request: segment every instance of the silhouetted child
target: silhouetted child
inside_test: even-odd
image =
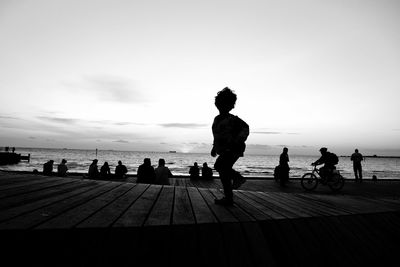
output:
[[[194,165],[192,167],[191,166],[189,172],[191,180],[192,179],[198,179],[199,177],[200,170],[199,169],[197,162],[194,162]]]
[[[159,158],[159,164],[157,168],[155,170],[156,177],[155,182],[155,184],[164,185],[169,185],[169,178],[173,176],[171,172],[168,167],[165,166],[165,160],[161,158],[160,160]]]
[[[249,134],[249,128],[248,124],[236,116],[229,113],[234,107],[237,99],[236,95],[232,90],[226,87],[216,94],[215,101],[215,105],[219,111],[219,115],[215,117],[212,127],[213,136],[214,138],[213,147],[210,154],[214,157],[219,154],[214,166],[219,173],[220,179],[222,183],[225,197],[219,199],[215,199],[215,203],[219,205],[233,205],[233,193],[232,189],[238,189],[245,181],[244,177],[232,168],[236,161],[241,157],[242,157],[245,150],[245,142]]]
[[[109,179],[111,177],[111,173],[110,168],[108,162],[104,162],[104,163],[100,169],[100,177],[103,179]]]
[[[51,176],[53,173],[53,165],[54,161],[52,160],[50,160],[44,164],[43,165],[43,175],[46,175]]]
[[[202,179],[207,180],[212,180],[213,178],[213,172],[211,168],[209,167],[208,166],[206,162],[204,164],[203,162],[202,173]]]
[[[139,166],[137,173],[137,183],[142,183],[153,184],[155,181],[155,172],[154,168],[151,164],[151,162],[150,158],[145,158],[143,164]]]
[[[125,165],[123,165],[121,161],[118,161],[118,165],[116,166],[115,173],[115,177],[118,178],[125,178],[128,171]]]
[[[62,159],[61,163],[58,165],[57,170],[57,174],[59,177],[63,177],[67,176],[68,167],[66,165],[67,161],[64,159]]]
[[[94,159],[89,167],[88,174],[89,178],[94,179],[98,178],[99,174],[97,163],[99,161],[96,159]]]

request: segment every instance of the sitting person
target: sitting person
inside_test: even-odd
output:
[[[208,166],[206,162],[203,163],[202,172],[202,179],[207,180],[212,180],[213,178],[213,172],[211,168],[209,167]]]
[[[163,159],[159,159],[159,164],[157,168],[155,170],[156,177],[155,182],[155,184],[164,185],[169,185],[169,178],[173,176],[171,172],[168,167],[165,166],[165,160]]]
[[[95,158],[89,167],[88,174],[88,175],[90,179],[94,179],[98,178],[99,174],[97,163],[99,161],[96,159]]]
[[[66,165],[67,161],[64,159],[62,159],[61,163],[58,165],[57,170],[57,175],[61,177],[63,177],[67,176],[68,167]]]
[[[319,169],[320,175],[323,180],[323,182],[325,182],[329,179],[333,172],[336,168],[335,165],[338,164],[338,157],[333,153],[327,151],[327,148],[323,147],[320,150],[321,156],[319,159],[311,164],[316,166],[319,165],[324,164],[324,166]]]
[[[197,162],[194,162],[194,165],[191,167],[190,168],[189,172],[191,180],[192,179],[198,179],[199,177],[199,168]]]
[[[115,176],[117,179],[126,178],[126,175],[128,171],[126,166],[122,164],[122,161],[118,161],[118,164],[115,169]]]
[[[151,164],[151,162],[150,158],[145,158],[143,164],[139,166],[137,173],[137,183],[145,183],[150,184],[154,183],[155,179],[155,172],[154,168]]]
[[[54,161],[52,160],[50,160],[44,164],[43,165],[43,175],[46,175],[51,176],[53,173],[53,165]]]
[[[104,162],[103,166],[100,169],[100,177],[104,179],[109,179],[111,177],[111,173],[110,168],[108,164],[108,162]]]

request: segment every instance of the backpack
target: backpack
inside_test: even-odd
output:
[[[338,164],[339,160],[338,156],[336,154],[332,153],[330,153],[330,160],[333,165],[334,165]]]
[[[246,147],[245,142],[246,141],[248,136],[249,136],[249,125],[244,121],[237,116],[233,116],[234,120],[233,119],[234,125],[234,136],[238,141],[233,149],[233,150],[238,152],[242,154],[245,150]]]

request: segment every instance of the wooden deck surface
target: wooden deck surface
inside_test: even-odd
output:
[[[333,194],[326,188],[320,187],[313,193],[304,192],[297,181],[289,182],[289,187],[282,189],[273,181],[247,181],[240,190],[235,191],[235,204],[232,208],[214,205],[214,199],[222,196],[219,180],[209,182],[178,178],[172,179],[172,186],[163,186],[110,181],[96,181],[84,179],[11,174],[0,172],[0,231],[2,239],[2,258],[11,258],[16,263],[27,263],[31,265],[96,266],[100,265],[145,266],[324,266],[357,266],[373,263],[387,266],[400,263],[396,253],[400,250],[400,182],[366,182],[362,184],[348,183],[340,194]]]

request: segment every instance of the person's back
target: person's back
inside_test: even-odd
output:
[[[58,165],[57,170],[57,175],[61,177],[63,177],[67,176],[68,167],[66,166],[66,162],[67,162],[64,158],[61,163]]]
[[[128,171],[125,165],[123,165],[121,161],[118,161],[118,165],[116,166],[115,173],[115,177],[118,178],[124,178]]]
[[[211,168],[209,167],[208,167],[207,163],[205,163],[203,164],[202,173],[202,179],[207,180],[212,180],[213,178],[213,173]]]
[[[146,158],[143,164],[139,166],[137,173],[137,183],[146,183],[150,184],[154,183],[155,179],[155,171],[153,166],[151,166],[151,162],[149,158]]]
[[[193,179],[198,179],[199,177],[199,170],[200,172],[198,165],[196,161],[194,164],[194,166],[190,167],[189,174],[190,174],[190,178]]]
[[[360,164],[363,159],[363,158],[362,154],[358,152],[358,150],[356,150],[356,152],[351,155],[351,161],[353,161],[353,164]]]
[[[169,168],[165,166],[165,161],[162,159],[159,160],[159,165],[155,170],[155,174],[156,178],[155,180],[155,184],[164,185],[169,185],[169,177],[172,177],[172,173],[170,172]]]
[[[54,161],[52,160],[50,160],[44,164],[43,165],[43,174],[46,175],[52,175],[53,167],[53,163]]]
[[[99,174],[97,163],[98,162],[96,158],[89,167],[88,174],[89,178],[95,179],[93,178],[98,178]]]
[[[110,178],[111,174],[110,168],[108,164],[108,162],[105,162],[100,169],[100,176],[105,179],[108,178]]]

